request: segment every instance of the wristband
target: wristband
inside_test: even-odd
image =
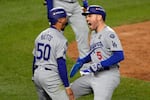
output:
[[[67,89],[72,88],[69,86],[67,87],[64,88]]]

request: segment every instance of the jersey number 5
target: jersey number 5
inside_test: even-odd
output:
[[[37,48],[38,54],[37,59],[42,59],[43,57],[44,60],[48,60],[50,57],[50,52],[51,48],[49,44],[39,43],[37,44]]]
[[[97,53],[96,51],[98,59],[101,60],[102,58],[101,52],[99,50]]]

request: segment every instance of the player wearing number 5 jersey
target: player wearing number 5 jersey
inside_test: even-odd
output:
[[[47,29],[40,33],[38,37],[36,38],[35,42],[35,46],[33,52],[34,57],[33,68],[33,82],[34,82],[38,92],[39,100],[74,100],[73,92],[69,86],[69,83],[67,75],[66,60],[67,41],[62,32],[66,26],[67,22],[67,16],[66,11],[62,8],[56,7],[58,8],[53,8],[49,13],[49,20],[51,21],[51,25],[50,28]]]
[[[71,70],[70,77],[73,77],[77,71],[81,68],[84,63],[91,63],[91,64],[88,69],[82,71],[88,74],[85,74],[76,80],[75,80],[71,86],[72,89],[76,98],[80,97],[80,96],[89,94],[90,93],[94,93],[94,100],[111,100],[111,99],[113,92],[118,85],[120,81],[119,64],[119,62],[123,60],[124,58],[123,51],[120,40],[114,30],[105,24],[106,14],[105,10],[100,6],[96,5],[93,5],[89,6],[86,12],[81,14],[83,14],[85,16],[90,29],[93,31],[91,35],[90,46],[90,52],[86,57],[82,59],[78,59],[78,60]]]

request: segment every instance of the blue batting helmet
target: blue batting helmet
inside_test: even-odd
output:
[[[61,7],[56,7],[58,8],[54,8],[50,10],[48,14],[49,14],[48,19],[52,26],[53,25],[57,23],[55,22],[57,22],[59,18],[66,18],[67,16],[67,14],[65,10]]]
[[[106,15],[106,13],[104,9],[103,8],[103,7],[96,5],[92,5],[88,7],[86,12],[82,13],[82,15],[87,16],[85,15],[92,14],[97,14],[101,15],[104,21],[105,21]]]

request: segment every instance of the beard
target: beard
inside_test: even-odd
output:
[[[63,32],[68,25],[68,21],[66,24],[65,23],[61,29]]]

